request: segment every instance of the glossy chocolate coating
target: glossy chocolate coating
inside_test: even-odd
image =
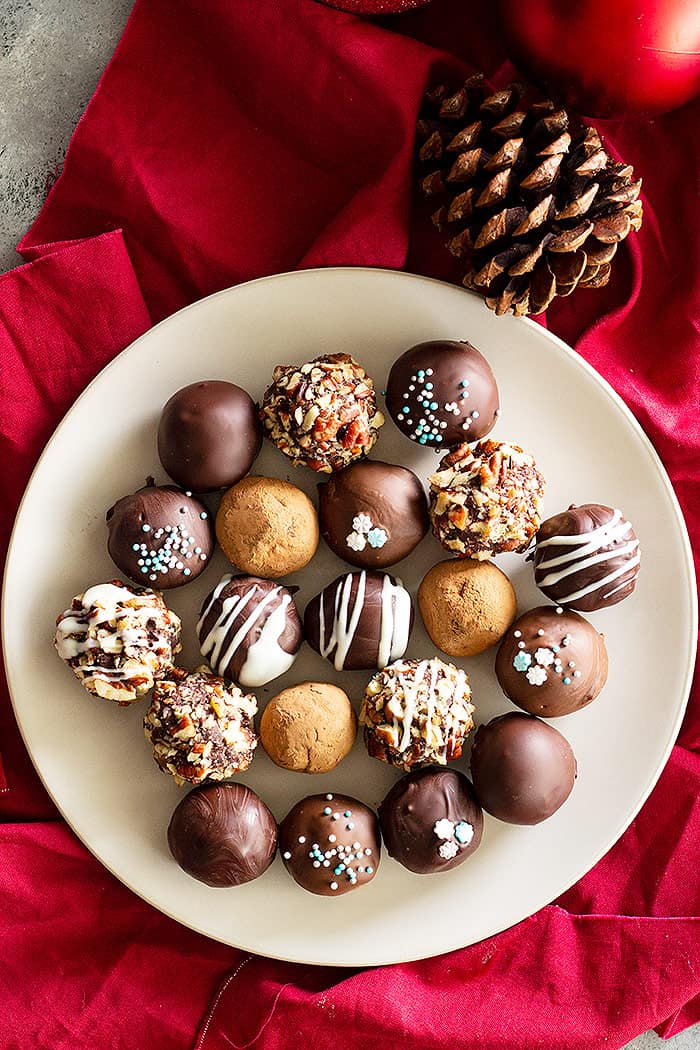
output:
[[[261,686],[284,673],[290,668],[303,641],[302,624],[292,596],[297,587],[286,588],[273,581],[253,576],[237,576],[225,575],[204,601],[196,627],[202,654],[217,673],[247,687]]]
[[[471,770],[475,793],[483,808],[498,819],[513,824],[534,825],[550,817],[567,799],[573,787],[577,771],[576,762],[572,749],[564,736],[551,726],[532,716],[517,712],[502,715],[479,727],[472,747]]]
[[[352,465],[331,477],[327,483],[319,485],[319,521],[322,536],[333,552],[346,561],[361,568],[381,569],[394,564],[409,555],[428,531],[429,524],[425,491],[418,477],[407,468],[379,461],[364,460]]]
[[[401,355],[391,368],[387,383],[386,406],[394,422],[405,435],[418,443],[444,450],[462,442],[471,442],[483,437],[492,430],[500,413],[498,388],[491,368],[481,353],[466,341],[437,340],[418,344]]]
[[[161,412],[157,440],[159,458],[168,475],[185,488],[194,492],[207,492],[230,486],[247,474],[261,447],[262,433],[256,405],[247,393],[235,384],[216,379],[194,383],[179,390],[168,401]]]
[[[483,830],[483,814],[470,782],[465,775],[455,770],[428,767],[406,774],[393,786],[379,808],[379,819],[383,839],[389,855],[411,871],[420,874],[428,874],[448,870],[462,864],[479,846]]]
[[[339,896],[367,883],[374,877],[380,862],[380,840],[378,820],[374,812],[363,803],[352,797],[330,793],[309,796],[296,804],[281,823],[279,831],[279,849],[286,868],[299,885],[310,892],[325,896]]]
[[[639,542],[633,528],[619,510],[598,504],[585,504],[577,507],[573,505],[567,510],[544,521],[537,534],[534,558],[535,582],[549,599],[565,606],[584,611],[593,611],[616,604],[631,594],[635,587],[640,564]]]
[[[304,614],[304,635],[310,646],[333,663],[336,670],[356,670],[383,667],[404,655],[413,623],[413,608],[410,596],[399,580],[385,573],[362,571],[340,576],[309,602]]]
[[[145,586],[152,585],[161,590],[182,586],[198,577],[208,565],[215,545],[213,523],[204,503],[172,486],[147,485],[136,492],[117,501],[106,513],[106,522],[109,530],[108,551],[116,565],[133,580]]]
[[[577,613],[554,607],[540,606],[521,615],[507,631],[497,653],[495,668],[497,678],[506,696],[528,713],[548,718],[566,715],[585,706],[597,697],[607,680],[608,660],[604,638],[590,623]]]
[[[273,815],[256,793],[243,784],[230,782],[220,785],[203,785],[192,790],[176,807],[168,828],[168,842],[172,855],[183,870],[196,879],[213,887],[237,886],[259,877],[271,864],[275,856],[278,829]]]

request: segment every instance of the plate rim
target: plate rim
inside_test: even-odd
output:
[[[35,772],[62,819],[86,849],[116,880],[149,905],[172,920],[200,935],[252,955],[261,955],[259,949],[204,932],[190,922],[157,903],[112,868],[79,833],[63,811],[36,762],[20,718],[6,645],[6,627],[9,617],[5,600],[16,537],[26,500],[49,449],[71,414],[95,384],[127,354],[137,353],[142,341],[186,312],[206,307],[213,300],[234,294],[239,289],[270,282],[332,274],[369,274],[445,287],[476,299],[481,297],[452,283],[403,270],[360,266],[335,266],[284,271],[235,284],[194,301],[153,325],[114,356],[93,378],[68,408],[48,438],[33,468],[19,503],[8,542],[0,599],[0,639],[8,691],[15,721]],[[614,829],[586,867],[556,893],[555,900],[582,879],[617,842],[637,816],[656,785],[668,761],[686,713],[692,687],[698,643],[698,592],[692,547],[684,516],[670,477],[651,440],[630,408],[605,377],[572,347],[548,329],[528,318],[511,319],[535,329],[587,376],[595,381],[635,433],[669,498],[681,542],[690,597],[689,650],[683,687],[684,699],[671,726],[654,773],[628,816]],[[410,952],[390,961],[362,963],[353,958],[346,962],[332,962],[266,950],[263,957],[285,962],[338,968],[364,966],[376,968],[437,957],[481,942],[463,943],[459,937],[433,956]],[[545,907],[554,906],[551,901],[535,911],[496,928],[488,936],[495,936],[526,921]]]

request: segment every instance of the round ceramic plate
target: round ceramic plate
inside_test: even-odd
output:
[[[31,479],[13,533],[5,580],[3,631],[8,674],[16,714],[30,754],[50,794],[74,831],[109,870],[155,907],[206,935],[265,955],[318,964],[375,965],[435,955],[483,939],[528,916],[563,892],[602,856],[630,823],[661,772],[678,731],[687,698],[697,630],[694,580],[688,538],[669,480],[645,435],[612,389],[570,349],[533,322],[496,317],[476,298],[455,287],[403,273],[345,268],[297,272],[241,285],[194,304],[147,332],[103,371],[77,401],[52,437]],[[470,339],[490,360],[501,390],[502,415],[491,437],[514,441],[533,453],[547,480],[545,511],[548,516],[574,503],[596,501],[620,507],[635,525],[643,550],[641,575],[634,596],[589,618],[605,634],[610,654],[610,680],[600,697],[584,710],[554,722],[572,744],[580,768],[575,789],[563,809],[538,827],[521,829],[487,817],[482,846],[463,866],[435,876],[415,876],[384,855],[376,878],[363,889],[333,900],[305,893],[288,876],[279,857],[259,880],[233,889],[211,889],[186,876],[169,856],[165,836],[170,814],[183,793],[153,762],[141,725],[147,702],[125,709],[87,696],[51,646],[55,619],[77,592],[118,575],[106,551],[105,511],[119,497],[140,487],[148,474],[165,483],[154,446],[160,407],[181,386],[203,378],[231,379],[260,399],[275,364],[300,362],[328,352],[348,351],[363,363],[381,391],[393,359],[412,344],[434,338]],[[280,820],[297,800],[310,793],[339,791],[377,806],[399,773],[367,755],[359,738],[351,755],[331,774],[316,776],[280,771],[259,748],[244,781],[259,792]],[[201,601],[228,567],[220,551],[198,581],[165,595],[183,621],[185,667],[200,663],[193,626]],[[307,679],[338,681],[358,705],[368,674],[340,673],[305,645],[290,673],[258,692],[260,706],[282,686]],[[478,723],[511,709],[493,676],[494,651],[461,663],[470,673]],[[408,466],[425,478],[438,462],[435,454],[413,445],[387,420],[373,455]],[[309,567],[287,581],[299,585],[298,607],[347,567],[323,545]],[[267,442],[253,471],[288,478],[314,496],[319,476],[293,467]],[[427,568],[445,555],[431,536],[393,570],[414,592]],[[523,556],[509,555],[497,560],[514,582],[521,611],[543,601]],[[407,655],[434,655],[435,649],[417,623]]]

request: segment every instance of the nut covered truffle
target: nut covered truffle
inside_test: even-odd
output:
[[[260,415],[265,435],[296,465],[303,464],[318,472],[329,473],[340,470],[368,454],[376,441],[378,430],[385,420],[377,407],[373,382],[363,369],[349,354],[337,353],[322,356],[300,366],[277,365],[273,373],[273,381],[264,394]]]
[[[217,781],[226,780],[249,767],[257,742],[253,721],[258,704],[253,694],[244,694],[240,689],[202,667],[191,673],[176,668],[170,678],[159,682],[144,720],[145,733],[153,747],[154,758],[161,770],[171,774],[177,783],[189,782],[195,784],[208,780]]]
[[[328,683],[304,682],[286,689],[270,700],[263,711],[260,723],[260,736],[264,749],[275,764],[288,770],[313,774],[329,772],[351,751],[356,736],[357,720],[347,695],[340,688]]]
[[[535,582],[547,597],[561,605],[583,611],[594,611],[616,604],[630,595],[635,588],[640,565],[640,545],[632,525],[625,519],[620,510],[597,504],[586,504],[579,506],[571,505],[569,509],[546,520],[538,530],[534,555]]]
[[[540,524],[545,481],[536,467],[533,457],[516,445],[486,440],[472,448],[467,444],[459,445],[441,461],[437,472],[430,477],[430,515],[433,532],[444,548],[459,558],[486,559],[494,555],[511,551],[521,552],[526,549]]]
[[[310,892],[329,897],[340,896],[370,882],[375,875],[380,862],[380,840],[378,820],[374,812],[363,803],[349,796],[328,793],[309,796],[295,804],[280,826],[279,847],[285,867],[300,886]]]
[[[515,618],[517,606],[515,592],[509,578],[491,562],[468,559],[463,561],[450,559],[432,567],[421,582],[418,592],[419,607],[428,634],[435,645],[448,655],[461,657],[476,655],[497,644]]]
[[[88,692],[123,706],[140,699],[152,689],[156,680],[172,672],[174,656],[180,651],[181,624],[178,616],[167,608],[160,594],[152,590],[138,590],[117,579],[108,583],[96,585],[74,598],[70,607],[58,617],[54,643],[56,650]]]
[[[301,621],[293,599],[294,588],[290,589],[258,577],[226,574],[204,601],[197,624],[197,631],[202,655],[216,673],[232,680],[245,687],[259,687],[285,673],[292,665],[303,640]]]
[[[240,885],[259,878],[274,860],[277,844],[277,824],[270,810],[254,791],[241,783],[204,784],[193,789],[180,802],[172,815],[167,834],[170,851],[181,868],[192,877],[212,887],[228,887]]]
[[[608,659],[604,638],[590,623],[577,613],[558,607],[536,607],[519,617],[505,636],[497,653],[495,669],[497,678],[506,696],[525,711],[547,718],[562,716],[584,707],[598,696],[607,679]]]
[[[434,657],[428,660],[401,660],[374,675],[366,688],[359,720],[364,729],[364,739],[369,755],[406,771],[432,763],[442,765],[461,756],[464,740],[473,726],[470,686],[465,672]]]

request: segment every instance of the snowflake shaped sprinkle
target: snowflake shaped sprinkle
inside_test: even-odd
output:
[[[365,536],[357,532],[351,532],[346,538],[346,543],[349,548],[355,551],[359,552],[365,549],[366,545],[366,541]]]
[[[517,672],[526,672],[532,663],[532,657],[530,653],[522,651],[520,651],[515,656],[513,660],[513,665]]]
[[[380,548],[384,546],[387,541],[387,533],[382,528],[376,527],[371,529],[367,534],[367,541],[372,548]]]
[[[553,652],[549,649],[541,647],[535,651],[535,660],[540,666],[545,667],[552,665],[555,659]]]
[[[364,534],[368,533],[372,526],[372,522],[370,516],[364,513],[361,513],[353,518],[352,526],[353,530],[359,533]]]
[[[446,818],[443,818],[435,823],[433,830],[434,834],[440,839],[447,840],[453,837],[455,830],[455,826],[453,822]]]
[[[444,406],[445,411],[450,412],[456,415],[459,415],[459,408],[457,402],[447,402]]]
[[[453,841],[445,841],[440,846],[438,850],[440,857],[446,860],[450,860],[456,856],[458,852],[458,845]]]
[[[465,821],[460,821],[455,825],[454,836],[461,845],[466,845],[470,843],[474,835],[474,830],[472,825]]]
[[[540,666],[532,666],[527,672],[526,678],[530,684],[536,686],[541,686],[546,682],[548,677],[546,669]]]

